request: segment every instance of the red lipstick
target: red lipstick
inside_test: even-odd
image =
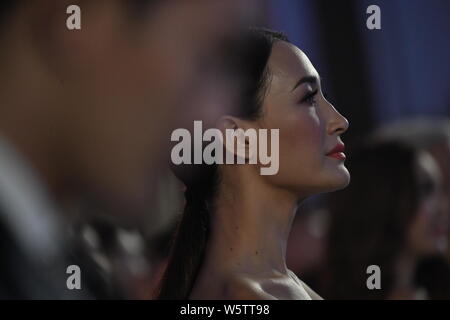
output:
[[[345,160],[346,158],[346,156],[344,152],[345,150],[345,145],[342,143],[338,143],[331,151],[326,154],[327,156],[340,160]]]

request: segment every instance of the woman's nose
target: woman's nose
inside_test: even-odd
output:
[[[335,134],[340,135],[347,131],[349,127],[349,121],[335,109],[333,105],[330,104],[331,115],[330,120],[328,124],[328,132],[330,135]]]

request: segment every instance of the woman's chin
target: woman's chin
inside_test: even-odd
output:
[[[349,185],[350,181],[350,174],[346,167],[342,166],[334,170],[332,174],[330,174],[329,187],[327,191],[327,192],[331,192],[340,190],[345,188]]]
[[[316,180],[314,184],[307,186],[307,187],[303,185],[297,189],[299,193],[302,197],[308,197],[313,196],[319,194],[332,192],[340,190],[345,188],[349,185],[350,181],[350,173],[346,170],[339,173],[334,172],[333,174],[328,174],[320,180]]]

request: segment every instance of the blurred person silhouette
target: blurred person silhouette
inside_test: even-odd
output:
[[[97,296],[82,279],[82,290],[68,290],[66,268],[71,263],[68,252],[72,205],[86,199],[121,220],[142,219],[151,203],[155,174],[166,158],[166,150],[170,142],[170,131],[193,119],[211,119],[234,105],[238,90],[224,63],[229,61],[241,26],[250,16],[251,1],[214,1],[103,0],[89,1],[41,0],[35,1],[5,0],[0,5],[0,145],[0,298],[37,299],[58,298],[88,298]],[[78,5],[81,9],[81,30],[68,30],[66,26],[68,5]],[[90,268],[82,270],[82,275],[91,272]]]
[[[418,117],[416,118],[400,120],[381,127],[374,133],[374,139],[381,141],[398,141],[412,146],[416,148],[428,151],[438,164],[442,175],[442,190],[444,194],[443,201],[443,206],[450,217],[450,118],[428,117]],[[449,246],[448,257],[450,262],[450,248]]]
[[[441,176],[437,164],[428,153],[396,142],[366,143],[368,144],[354,150],[349,158],[348,167],[352,174],[352,182],[348,188],[330,195],[330,223],[327,240],[325,267],[322,276],[321,294],[328,299],[423,299],[428,298],[426,290],[418,285],[415,280],[415,274],[418,262],[424,256],[445,251],[448,230],[442,222],[443,212],[442,203]],[[381,274],[381,289],[370,290],[367,286],[367,268],[372,265],[379,266]]]
[[[242,59],[248,61],[244,72],[251,80],[246,91],[246,100],[241,109],[233,113],[227,113],[216,123],[222,132],[228,129],[279,129],[279,171],[273,175],[261,175],[262,164],[174,165],[175,174],[182,180],[186,187],[185,193],[186,203],[168,265],[161,286],[159,299],[321,299],[318,295],[286,267],[286,244],[293,218],[299,203],[310,196],[343,188],[349,183],[349,173],[345,167],[341,135],[348,129],[348,122],[322,94],[319,74],[304,53],[280,33],[262,29],[249,31],[248,45],[255,49]],[[249,142],[241,141],[248,161]]]
[[[399,141],[420,149],[424,149],[430,153],[436,161],[442,173],[443,209],[446,213],[443,219],[443,223],[447,223],[450,229],[450,123],[450,119],[443,117],[423,117],[408,118],[393,122],[378,128],[374,134],[374,138],[381,141]],[[417,268],[416,278],[418,283],[427,289],[430,299],[450,299],[450,246],[447,246],[447,252],[445,256],[441,253],[432,255],[421,259]]]

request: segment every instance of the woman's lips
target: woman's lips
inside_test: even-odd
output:
[[[327,156],[338,159],[339,160],[346,160],[346,155],[342,152],[338,152],[340,153],[335,153],[327,155]]]
[[[338,143],[330,152],[326,154],[329,158],[330,157],[340,160],[345,160],[346,158],[346,156],[344,152],[345,150],[345,145],[342,143]]]

